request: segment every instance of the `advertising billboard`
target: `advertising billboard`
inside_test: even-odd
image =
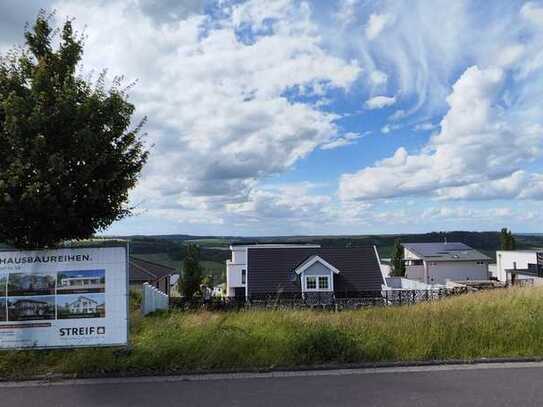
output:
[[[52,250],[20,251],[0,251],[0,349],[19,348],[42,348],[96,346],[120,346],[128,344],[128,279],[127,246],[115,247],[85,248],[68,248]]]

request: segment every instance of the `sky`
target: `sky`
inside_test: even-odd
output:
[[[130,198],[135,215],[113,224],[105,234],[178,234],[246,236],[316,234],[410,233],[452,230],[496,230],[506,226],[517,232],[542,232],[543,166],[543,1],[465,1],[293,0],[205,1],[113,0],[93,1],[41,0],[31,1],[5,0],[0,3],[0,53],[23,42],[24,22],[33,22],[39,9],[54,10],[57,25],[72,17],[76,28],[86,36],[82,76],[108,68],[108,76],[123,75],[127,83],[135,82],[129,100],[137,106],[134,122],[147,115],[145,140],[152,153]]]

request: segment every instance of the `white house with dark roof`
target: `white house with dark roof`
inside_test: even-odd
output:
[[[262,248],[266,249],[281,248],[285,249],[302,248],[319,248],[320,245],[311,244],[281,243],[240,242],[230,244],[231,255],[231,259],[226,260],[226,296],[231,297],[246,297],[247,293],[247,280],[248,258],[248,248],[255,249]]]
[[[238,245],[232,245],[232,259],[227,262],[227,293],[228,297],[247,298],[260,298],[270,296],[292,296],[301,295],[305,298],[317,299],[321,302],[326,302],[333,298],[346,298],[364,293],[380,296],[383,287],[386,283],[380,268],[378,253],[375,247],[345,248],[322,248],[318,245],[297,244],[266,245],[268,244]]]
[[[440,242],[438,243],[403,243],[404,253],[404,259],[406,267],[406,273],[405,277],[412,280],[420,281],[427,284],[444,284],[448,281],[476,281],[489,279],[488,264],[492,261],[489,257],[478,251],[460,242]]]
[[[543,284],[543,249],[535,249],[531,250],[520,250],[496,251],[496,276],[499,281],[511,284],[521,283],[525,280],[529,280],[538,285]]]

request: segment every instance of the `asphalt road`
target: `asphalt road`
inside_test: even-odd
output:
[[[526,363],[521,365],[508,364],[498,365],[378,369],[364,369],[352,371],[339,371],[251,375],[218,375],[205,377],[151,378],[71,381],[52,384],[34,383],[0,383],[0,406],[34,407],[53,406],[79,407],[96,406],[149,406],[153,407],[182,406],[282,406],[387,406],[429,406],[498,407],[505,406],[526,407],[543,405],[543,363]]]

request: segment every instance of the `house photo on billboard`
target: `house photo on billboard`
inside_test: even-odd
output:
[[[63,295],[57,296],[57,314],[59,319],[88,318],[101,318],[105,316],[105,303],[104,294],[89,294],[85,295]]]
[[[8,298],[7,306],[8,310],[8,321],[46,320],[55,319],[55,296],[35,296],[33,297],[12,297]]]
[[[37,295],[55,294],[56,279],[53,273],[21,273],[17,272],[15,273],[9,273],[8,282],[8,296]]]
[[[105,270],[89,270],[69,271],[65,271],[58,273],[57,280],[58,284],[57,289],[57,294],[79,293],[83,293],[96,292],[94,293],[104,292],[105,288]]]

